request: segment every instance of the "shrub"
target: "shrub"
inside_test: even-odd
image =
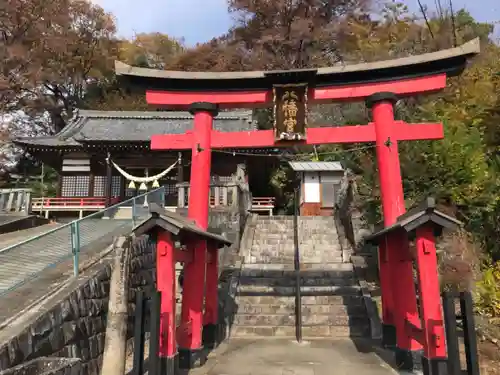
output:
[[[478,313],[489,318],[494,322],[500,321],[500,262],[496,262],[495,264],[489,266],[483,271],[481,279],[476,283],[475,298],[475,308]]]

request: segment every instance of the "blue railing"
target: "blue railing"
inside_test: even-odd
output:
[[[73,261],[73,274],[77,277],[79,270],[80,254],[90,249],[103,249],[111,243],[113,237],[129,233],[139,223],[149,217],[149,203],[155,202],[164,207],[165,188],[160,188],[132,198],[85,217],[60,226],[16,244],[0,249],[0,296],[6,294],[36,277],[47,268],[52,267],[72,257]]]

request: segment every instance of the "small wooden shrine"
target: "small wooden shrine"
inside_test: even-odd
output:
[[[297,173],[300,184],[300,215],[305,216],[330,216],[333,212],[338,193],[345,171],[340,162],[289,162],[291,168]]]

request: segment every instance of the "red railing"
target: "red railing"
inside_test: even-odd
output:
[[[32,208],[38,208],[47,207],[45,208],[56,207],[104,207],[106,203],[106,198],[102,197],[59,197],[55,198],[32,198]],[[120,199],[119,197],[114,197],[110,199],[112,204],[118,203]]]
[[[274,207],[275,203],[275,198],[273,197],[253,197],[252,200],[252,207]]]
[[[224,204],[222,197],[218,197],[211,195],[210,194],[209,201],[209,205],[210,207],[221,206],[227,206],[227,202]]]

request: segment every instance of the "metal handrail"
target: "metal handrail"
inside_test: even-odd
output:
[[[135,203],[137,199],[161,190],[164,190],[164,186],[156,189],[120,202],[105,209],[91,214],[87,216],[73,221],[43,233],[27,239],[16,244],[12,245],[0,250],[0,253],[4,253],[9,251],[15,248],[53,233],[63,229],[80,222],[99,215],[108,210],[122,206],[127,203],[131,202]]]
[[[147,197],[160,193],[160,204],[164,206],[164,186],[131,198],[85,217],[57,227],[0,250],[0,256],[7,256],[4,261],[0,262],[0,295],[3,295],[17,288],[35,277],[48,268],[56,265],[73,256],[73,276],[79,276],[79,255],[82,247],[88,246],[103,239],[105,234],[95,230],[97,225],[98,229],[103,225],[109,226],[111,232],[115,233],[131,230],[136,224],[137,218],[141,216],[137,212],[137,204],[147,207]],[[116,218],[112,219],[108,216],[110,212],[124,206],[128,208],[131,203],[132,218]],[[103,219],[102,224],[100,220],[96,225],[96,218]],[[137,203],[142,197],[144,202]],[[68,243],[63,242],[67,237]],[[36,242],[43,239],[46,241]],[[52,239],[47,237],[53,235]],[[106,223],[115,222],[112,224]]]
[[[299,190],[297,187],[294,192],[294,214],[293,218],[294,240],[294,261],[295,283],[295,313],[296,319],[295,324],[296,338],[299,343],[302,341],[302,315],[301,292],[301,283],[300,260],[299,237],[298,223],[299,209]]]

